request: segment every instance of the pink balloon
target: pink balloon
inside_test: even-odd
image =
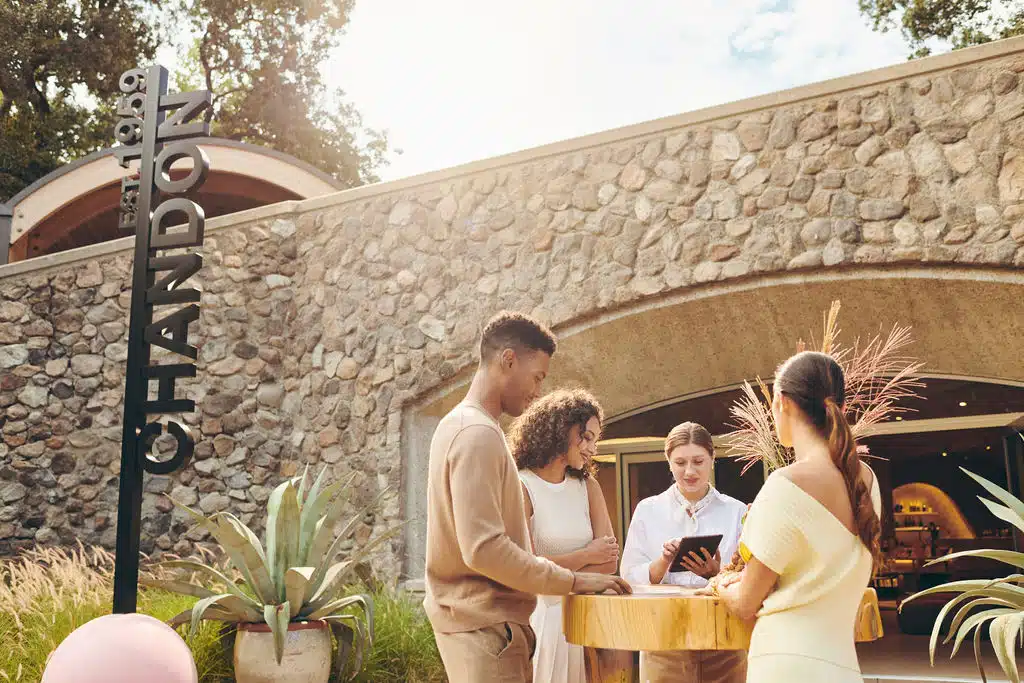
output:
[[[51,654],[43,674],[42,683],[198,683],[198,675],[190,650],[182,638],[168,625],[150,616],[139,614],[112,614],[97,618],[83,625],[71,633]]]

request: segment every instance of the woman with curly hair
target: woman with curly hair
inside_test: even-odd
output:
[[[558,390],[538,399],[513,424],[509,437],[511,451],[517,462],[524,492],[526,512],[535,553],[573,571],[616,573],[618,548],[604,496],[593,475],[593,460],[602,425],[603,411],[594,396],[582,390]],[[586,679],[583,647],[567,643],[563,633],[561,597],[541,596],[530,623],[537,636],[537,648],[533,659],[534,680],[555,683],[583,683]]]

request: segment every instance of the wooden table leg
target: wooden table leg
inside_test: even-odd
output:
[[[587,673],[587,680],[591,683],[631,683],[635,680],[633,668],[633,653],[626,651],[588,648],[584,648]]]

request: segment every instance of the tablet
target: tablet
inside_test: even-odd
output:
[[[702,549],[706,549],[709,555],[713,557],[718,550],[723,534],[713,535],[686,537],[681,539],[679,549],[668,570],[670,572],[684,572],[689,571],[682,565],[681,560],[689,555],[690,552],[694,552],[699,557],[703,557]]]

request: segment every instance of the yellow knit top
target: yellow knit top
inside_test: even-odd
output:
[[[777,587],[765,600],[759,612],[750,647],[750,658],[771,654],[798,655],[859,671],[854,644],[854,627],[863,592],[870,579],[872,567],[871,555],[858,536],[852,533],[824,505],[777,470],[770,475],[752,505],[741,536],[741,552],[746,560],[752,555],[780,576]],[[880,514],[881,498],[877,480],[873,476],[871,498],[875,511]]]

